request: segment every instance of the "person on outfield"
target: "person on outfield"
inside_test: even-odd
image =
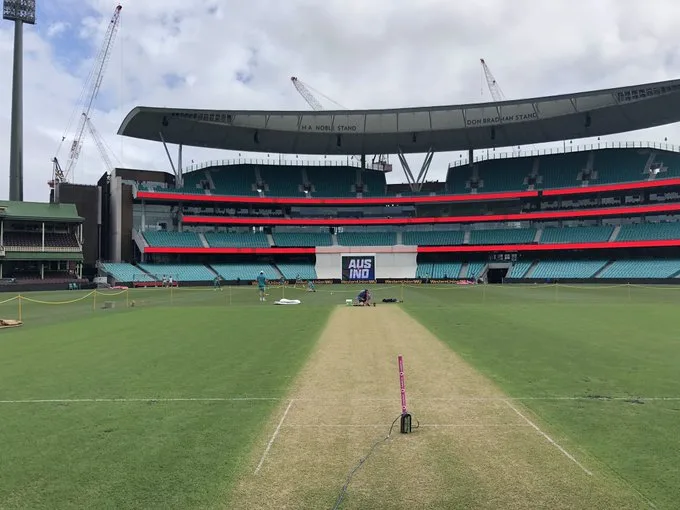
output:
[[[219,289],[221,292],[222,290],[219,276],[216,276],[213,281],[214,290],[216,291]]]
[[[258,288],[260,296],[260,301],[262,302],[266,301],[265,295],[266,285],[266,278],[263,271],[260,271],[259,276],[258,274],[257,280]]]
[[[309,279],[308,284],[307,291],[310,292],[316,292],[316,289],[313,281]]]
[[[372,300],[372,296],[369,290],[365,289],[361,291],[357,297],[358,304],[361,306],[370,306],[371,300]]]

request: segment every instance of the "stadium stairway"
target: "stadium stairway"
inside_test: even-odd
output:
[[[538,229],[537,229],[533,242],[535,243],[539,243],[542,236],[543,232],[544,229],[540,228]]]
[[[397,231],[396,234],[396,245],[403,245],[403,232],[401,231]]]
[[[609,239],[609,242],[611,242],[615,241],[621,229],[621,225],[616,225],[616,226]]]
[[[199,238],[203,246],[203,247],[208,248],[210,247],[203,233],[201,232],[199,233],[198,234]]]
[[[467,230],[466,229],[464,236],[463,244],[466,245],[470,244],[470,239],[471,231]]]
[[[267,241],[269,244],[269,246],[275,246],[275,243],[273,237],[271,233],[267,233],[266,235]]]
[[[468,262],[464,262],[461,266],[459,274],[458,273],[457,278],[461,278],[459,279],[465,278],[468,272],[468,268],[469,264]]]
[[[538,266],[538,261],[533,261],[531,265],[523,277],[524,278],[531,278],[533,274]]]
[[[338,240],[337,238],[337,234],[333,234],[332,237],[332,245],[335,246],[339,246]]]
[[[602,274],[616,261],[610,260],[608,261],[607,261],[605,265],[600,268],[592,277],[593,278],[599,278],[601,274]]]

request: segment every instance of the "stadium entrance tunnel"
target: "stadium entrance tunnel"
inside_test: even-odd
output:
[[[489,268],[487,272],[487,283],[492,284],[502,283],[507,276],[510,268]]]

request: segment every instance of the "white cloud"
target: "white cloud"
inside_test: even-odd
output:
[[[307,106],[288,81],[293,74],[344,106],[358,108],[450,104],[490,100],[481,78],[479,58],[485,57],[508,98],[570,92],[673,78],[680,76],[680,51],[675,41],[680,4],[672,0],[603,0],[595,2],[520,0],[481,0],[474,2],[383,0],[252,0],[244,3],[238,0],[149,0],[124,2],[120,30],[93,121],[109,145],[126,166],[170,169],[161,144],[119,138],[115,133],[125,115],[136,105],[253,109],[301,109]],[[82,80],[101,41],[115,5],[109,0],[54,0],[39,27],[25,28],[24,151],[25,199],[47,200],[52,159],[82,86]],[[7,197],[11,92],[11,72],[0,75],[0,95],[5,102],[0,110],[0,197]],[[78,181],[95,183],[105,169],[92,140],[87,139],[74,176]],[[675,141],[680,131],[675,125],[607,139]],[[0,65],[11,70],[12,24],[0,24]],[[438,154],[431,167],[430,178],[444,178],[448,163],[459,158],[458,154]],[[229,153],[185,148],[184,161],[229,158]],[[81,18],[48,19],[76,6]],[[64,35],[67,30],[80,47],[63,52]],[[246,86],[235,78],[252,72],[252,79]],[[65,161],[70,138],[64,143],[60,156]],[[62,57],[65,53],[80,55],[81,62]],[[413,167],[420,167],[420,156],[409,157]],[[389,181],[403,180],[400,172],[395,170]]]

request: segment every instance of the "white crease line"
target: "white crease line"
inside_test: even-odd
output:
[[[147,398],[93,398],[71,399],[29,399],[7,400],[0,400],[0,404],[21,404],[44,403],[105,403],[146,402],[228,402],[251,401],[276,401],[280,400],[279,398],[257,397],[201,397],[193,398],[189,397],[183,398],[156,398],[151,397]]]
[[[582,469],[587,475],[592,476],[592,472],[587,469],[562,447],[538,427],[538,426],[525,416],[514,406],[508,401],[506,399],[505,403],[519,416],[524,420],[533,428],[538,432],[569,459]]]
[[[291,399],[279,423],[271,437],[259,462],[253,474],[257,474],[262,466],[268,453],[270,450],[280,430],[289,411],[293,404],[294,400],[295,399]]]

